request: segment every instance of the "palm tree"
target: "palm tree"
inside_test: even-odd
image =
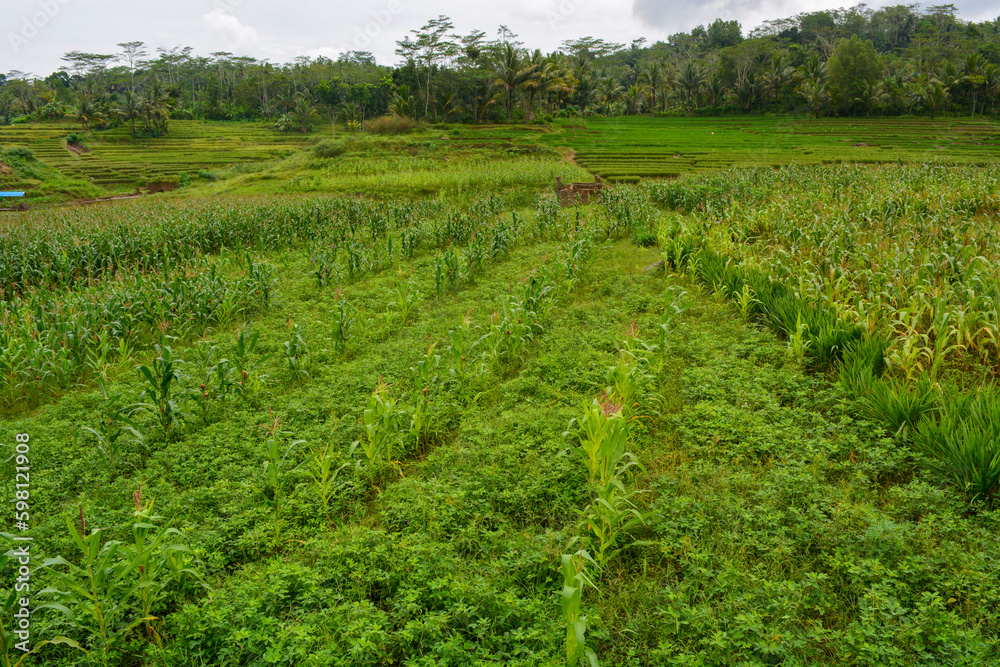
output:
[[[870,113],[873,106],[877,104],[881,106],[887,101],[888,95],[885,91],[885,85],[883,81],[878,81],[864,80],[862,84],[860,95],[854,98],[854,101],[861,103],[866,112],[866,117],[870,117]]]
[[[806,79],[796,90],[802,95],[813,110],[815,118],[818,118],[821,110],[823,106],[829,98],[829,92],[826,83],[817,82],[811,79]]]
[[[163,89],[159,79],[153,79],[139,96],[139,101],[145,120],[145,126],[147,130],[154,128],[162,132],[166,131],[170,110],[171,100]]]
[[[764,84],[769,91],[772,101],[777,101],[778,95],[781,89],[785,84],[793,75],[794,69],[790,66],[785,66],[783,54],[776,52],[772,56],[770,65],[763,75]]]
[[[697,97],[701,89],[704,82],[704,74],[692,61],[688,61],[682,69],[678,81],[686,96],[686,105],[690,114],[692,106],[697,107]]]
[[[81,94],[79,97],[77,108],[77,117],[81,122],[81,130],[86,131],[96,109],[94,104],[89,97]]]
[[[409,85],[400,85],[390,104],[390,111],[398,116],[406,118],[412,118],[416,110],[416,104],[415,97],[411,94]]]
[[[725,100],[726,92],[726,88],[725,84],[719,75],[715,75],[708,83],[705,88],[711,106],[721,106]]]
[[[796,74],[802,81],[810,81],[815,84],[820,84],[825,82],[827,74],[827,63],[821,60],[818,53],[814,53],[802,64]]]
[[[625,93],[625,99],[627,107],[627,115],[633,115],[637,113],[641,104],[643,95],[641,88],[634,84],[629,86],[629,87]]]
[[[937,110],[944,107],[950,99],[950,91],[939,81],[935,80],[925,89],[922,98],[931,110],[931,118],[934,119]]]
[[[606,107],[607,116],[611,114],[611,106],[613,102],[617,101],[623,91],[623,89],[612,76],[608,76],[601,79],[597,91],[598,95]]]
[[[507,113],[507,120],[511,123],[514,98],[514,94],[534,72],[530,64],[525,64],[522,60],[519,52],[511,43],[505,42],[502,46],[501,58],[494,69],[494,77],[493,86],[499,89],[499,94],[503,96]]]
[[[645,82],[648,86],[651,99],[650,108],[655,112],[657,107],[656,102],[658,89],[663,85],[664,74],[663,67],[659,62],[654,61],[647,64],[640,74],[640,80]]]
[[[981,116],[985,110],[986,100],[993,96],[995,110],[997,96],[1000,94],[1000,67],[994,64],[990,64],[984,68],[983,72],[984,80],[984,101],[983,106],[980,112]]]
[[[295,104],[290,112],[291,118],[302,133],[307,133],[311,128],[311,119],[316,116],[316,110],[314,105],[308,97],[301,93],[297,96]]]
[[[142,106],[139,97],[129,90],[123,92],[120,100],[114,111],[117,116],[129,122],[131,127],[131,137],[134,142],[136,136],[135,131],[135,120],[142,115]]]

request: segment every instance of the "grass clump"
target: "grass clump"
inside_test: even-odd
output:
[[[407,117],[395,115],[387,115],[375,119],[367,123],[366,128],[371,134],[386,134],[391,135],[408,133],[420,128],[422,124],[414,119]]]

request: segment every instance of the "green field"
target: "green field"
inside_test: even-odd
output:
[[[463,196],[485,188],[491,191],[551,187],[558,175],[565,181],[591,181],[594,173],[611,180],[628,181],[719,171],[736,166],[777,166],[843,163],[943,162],[985,164],[995,159],[1000,141],[1000,126],[993,120],[891,118],[841,119],[782,117],[663,118],[619,117],[556,122],[553,126],[437,126],[401,136],[354,136],[338,128],[342,151],[335,157],[319,158],[311,148],[332,133],[328,126],[308,135],[279,133],[262,123],[172,121],[169,137],[131,141],[125,128],[91,132],[85,143],[91,152],[78,155],[66,148],[65,136],[76,128],[68,122],[31,124],[0,128],[0,147],[27,146],[48,171],[28,177],[0,172],[0,187],[29,189],[29,198],[39,203],[134,191],[154,180],[176,181],[186,172],[194,185],[182,196],[230,194],[357,193],[379,197]]]
[[[246,162],[265,161],[289,154],[307,143],[307,138],[297,134],[284,134],[276,132],[263,123],[184,121],[175,120],[170,122],[170,135],[162,138],[139,138],[133,144],[127,126],[105,131],[91,131],[85,144],[90,152],[78,154],[67,149],[65,139],[67,134],[80,131],[78,125],[67,122],[27,124],[0,128],[0,146],[22,146],[31,149],[39,160],[57,169],[67,177],[84,180],[111,191],[130,190],[160,178],[175,180],[180,173],[187,172],[196,175],[199,170],[215,170]]]
[[[424,164],[377,198],[323,195],[171,197],[8,215],[0,229],[0,443],[29,442],[23,459],[3,456],[5,495],[24,502],[34,544],[32,641],[66,638],[71,643],[41,646],[38,665],[564,665],[592,650],[604,665],[986,665],[1000,660],[998,519],[1000,395],[992,386],[998,363],[1000,285],[996,271],[997,171],[990,166],[844,165],[736,170],[614,188],[598,204],[561,209],[545,185],[553,166],[575,169],[554,152],[521,152],[512,137],[452,149],[440,136],[433,147],[395,140],[375,145],[371,179],[400,167],[384,154],[398,150]],[[539,170],[491,180],[468,165],[484,152],[498,156],[495,171],[533,159]],[[0,567],[4,624],[13,612],[15,567]],[[14,466],[30,467],[30,493],[15,497]],[[304,153],[286,162],[300,178],[313,159]],[[456,186],[479,178],[478,192]]]
[[[773,166],[821,164],[844,162],[878,163],[938,161],[984,164],[995,160],[1000,150],[1000,124],[993,120],[971,120],[964,118],[873,118],[869,119],[778,117],[725,117],[672,118],[626,117],[589,119],[584,122],[560,121],[560,131],[545,136],[543,142],[573,150],[577,163],[605,178],[633,180],[639,177],[672,177],[685,174],[717,171],[736,166]]]

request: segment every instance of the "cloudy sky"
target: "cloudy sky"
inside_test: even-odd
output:
[[[0,9],[0,72],[20,71],[44,76],[61,67],[60,56],[69,51],[114,53],[118,42],[138,40],[146,43],[151,53],[158,47],[191,46],[201,56],[220,50],[285,63],[300,55],[336,57],[339,52],[352,49],[372,51],[383,65],[396,63],[395,42],[439,13],[450,16],[460,34],[481,28],[492,38],[500,25],[508,25],[527,45],[551,52],[565,39],[589,35],[625,43],[641,36],[653,41],[719,18],[740,20],[745,33],[766,19],[789,16],[799,12],[844,6],[852,3],[835,0],[557,0],[513,0],[485,2],[462,0],[367,0],[360,2],[309,0],[279,2],[269,0],[4,0]],[[993,19],[1000,15],[998,0],[956,0],[963,20]],[[905,0],[875,1],[868,5],[898,4]]]

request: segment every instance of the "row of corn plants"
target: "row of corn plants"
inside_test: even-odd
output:
[[[502,199],[489,195],[461,209],[439,202],[377,202],[350,197],[269,200],[231,198],[215,202],[175,204],[131,203],[108,207],[38,212],[0,230],[0,299],[8,300],[37,288],[49,290],[108,279],[122,272],[154,271],[163,266],[177,266],[202,255],[216,254],[225,249],[249,249],[261,252],[302,245],[311,245],[320,280],[325,279],[332,256],[355,272],[382,265],[393,255],[411,256],[421,247],[443,247],[449,244],[465,245],[485,220],[493,219],[502,209]]]
[[[631,533],[645,524],[647,516],[641,512],[635,500],[641,491],[628,484],[633,469],[641,469],[641,462],[629,449],[634,427],[647,409],[655,387],[655,379],[663,369],[664,358],[679,317],[689,307],[685,291],[671,288],[665,294],[663,315],[657,325],[657,344],[646,343],[638,337],[634,323],[626,329],[618,345],[615,363],[607,369],[605,392],[584,407],[582,417],[571,420],[564,437],[569,445],[567,452],[575,452],[586,468],[590,501],[580,513],[580,535],[569,545],[580,547],[562,556],[563,585],[561,598],[563,617],[566,627],[566,664],[571,667],[583,661],[592,665],[599,665],[596,653],[586,642],[587,619],[583,612],[583,593],[586,587],[596,588],[610,565],[623,549],[642,543],[631,538]]]
[[[182,337],[189,337],[212,325],[225,325],[269,306],[274,280],[271,265],[246,255],[237,255],[236,260],[210,261],[202,257],[183,270],[166,273],[135,274],[105,283],[95,289],[52,294],[37,293],[0,304],[0,397],[9,406],[24,397],[34,402],[46,394],[71,387],[76,383],[106,375],[109,366],[128,360],[136,348],[155,342],[167,328]]]
[[[972,500],[992,503],[1000,489],[1000,409],[992,384],[968,387],[970,378],[996,367],[995,327],[990,323],[1000,306],[1000,280],[992,259],[992,240],[998,232],[989,192],[974,197],[967,182],[957,194],[941,190],[952,183],[952,176],[927,166],[910,168],[850,169],[860,183],[854,184],[839,170],[807,172],[800,201],[792,195],[771,201],[760,194],[761,211],[733,202],[728,207],[714,203],[713,217],[673,218],[660,228],[665,264],[686,272],[735,304],[742,317],[760,322],[788,341],[789,355],[813,371],[834,376],[866,415],[879,421]],[[804,212],[835,204],[844,210],[835,229],[818,217],[807,225]],[[976,188],[987,187],[995,176],[965,167]],[[903,187],[936,194],[936,199],[897,191]],[[853,240],[861,229],[867,237],[862,245]],[[785,220],[780,211],[799,211]],[[745,225],[751,218],[756,221],[752,233]]]
[[[572,238],[561,247],[556,257],[528,276],[503,299],[486,324],[475,328],[467,316],[459,326],[448,331],[445,341],[430,345],[426,352],[409,370],[410,396],[405,402],[392,396],[388,385],[381,380],[367,400],[362,417],[362,435],[352,446],[350,452],[359,475],[375,482],[398,468],[402,456],[424,450],[439,433],[442,426],[438,421],[446,396],[468,396],[471,386],[485,386],[490,379],[521,363],[533,342],[545,330],[542,323],[559,298],[569,293],[577,283],[579,271],[592,259],[597,248],[596,236],[584,228],[579,236]]]

